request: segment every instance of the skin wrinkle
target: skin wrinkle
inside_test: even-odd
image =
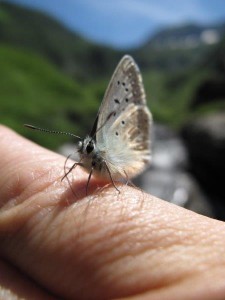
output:
[[[129,292],[130,294],[134,294],[137,290],[144,290],[148,288],[149,287],[148,280],[144,274],[139,271],[137,266],[135,265],[137,264],[132,264],[131,257],[131,255],[129,261],[128,259],[126,265],[122,264],[124,265],[125,269],[123,272],[121,269],[121,263],[119,260],[118,263],[119,268],[117,274],[114,273],[112,269],[117,268],[117,264],[114,265],[114,268],[111,269],[110,266],[106,266],[106,268],[101,268],[97,273],[95,276],[96,278],[94,282],[93,283],[101,281],[105,283],[105,286],[112,286],[116,289],[114,290],[119,290],[121,294],[128,294],[126,286],[129,286]],[[137,279],[139,283],[138,286],[132,286],[131,282],[133,278],[135,282]],[[129,264],[129,268],[126,268],[127,264]],[[123,262],[127,259],[126,258],[125,256]],[[125,283],[126,284],[121,284],[121,282]],[[136,275],[134,276],[134,271]]]
[[[157,278],[157,275],[153,272],[154,275],[153,276],[148,282],[147,280],[147,284],[144,283],[146,279],[146,275],[140,272],[139,274],[137,271],[137,266],[135,269],[135,273],[133,272],[131,267],[130,270],[126,270],[126,272],[121,274],[122,275],[118,274],[117,281],[117,285],[119,281],[120,283],[120,277],[123,282],[125,277],[128,282],[132,279],[133,276],[135,282],[136,281],[138,277],[139,284],[139,288],[142,286],[141,290],[143,291],[148,289],[150,288],[155,289],[153,288],[158,288],[161,286],[165,286],[166,284],[170,284],[177,281],[177,278],[180,280],[181,277],[174,278],[173,277],[175,276],[173,276],[169,279],[170,278],[165,276],[167,275],[166,273],[163,277],[162,274],[159,274],[160,282]],[[130,292],[133,294],[134,294],[139,292],[138,288],[136,291],[135,289]],[[144,263],[146,263],[146,261],[144,258]],[[185,274],[182,276],[185,277]],[[151,282],[151,284],[148,283]],[[113,283],[112,283],[112,284],[116,285]]]
[[[21,266],[20,262],[21,260],[19,256],[14,256],[14,262],[17,266],[20,269],[39,285],[45,287],[45,289],[49,289],[48,288],[44,283],[43,285],[42,280],[37,280],[37,278],[32,271],[31,273],[29,268],[30,267],[28,266],[37,264],[37,261],[35,256],[31,255],[30,254],[29,250],[31,250],[31,253],[33,253],[32,249],[32,244],[35,244],[35,249],[33,249],[33,250],[37,251],[39,247],[37,247],[38,245],[34,243],[35,241],[35,235],[33,239],[30,239],[27,235],[27,239],[29,244],[29,249],[23,248],[25,249],[21,249],[19,241],[17,244],[19,245],[18,250],[12,248],[10,238],[9,236],[8,243],[9,243],[7,248],[9,253],[5,253],[4,257],[10,257],[12,253],[12,252],[19,253],[24,252],[24,255],[28,258],[29,263],[25,265]],[[48,270],[49,269],[43,269],[42,271],[44,276],[47,276]],[[42,265],[40,260],[39,259],[38,263],[41,267],[41,264],[43,268],[44,265],[43,264]],[[24,239],[24,243],[26,246],[26,239]],[[13,251],[9,251],[9,249],[13,249]],[[20,233],[20,235],[22,231],[21,229]],[[51,273],[48,275],[51,276]],[[27,251],[28,249],[28,253]]]
[[[60,203],[60,200],[58,200],[58,193],[54,185],[54,193],[52,193],[51,200],[51,206],[49,202],[48,203],[47,201],[48,205],[45,204],[45,208],[43,205],[40,205],[41,211],[37,211],[36,215],[32,216],[32,220],[29,221],[29,226],[38,229],[39,222],[44,228],[40,232],[41,235],[45,236],[45,231],[48,232],[48,236],[52,236],[55,231],[56,231],[57,235],[56,239],[60,239],[62,235],[63,231],[63,221],[59,222],[57,221],[60,217],[61,216],[63,211],[68,210],[69,206],[60,206],[55,206],[56,202]],[[46,191],[44,191],[40,194],[43,195],[42,203],[45,203],[45,195]],[[42,210],[45,209],[46,211],[45,216],[46,214],[48,218],[43,219],[43,215]],[[35,199],[31,199],[30,202],[34,202],[35,204]],[[47,189],[51,189],[51,185],[48,185]],[[61,230],[57,230],[57,226],[61,227]],[[59,186],[59,193],[61,193],[61,189]],[[42,225],[40,222],[40,216],[41,217]],[[40,197],[39,193],[37,198],[41,198]],[[52,222],[55,225],[51,226]],[[43,223],[45,223],[45,226],[43,226]],[[35,236],[38,233],[36,232]],[[51,194],[51,190],[49,193]]]
[[[152,259],[154,254],[155,255],[160,256],[159,252],[154,251],[153,251],[146,249],[148,248],[144,249],[140,252],[135,254],[129,255],[127,257],[131,257],[133,258],[138,257],[138,261],[143,260],[147,268],[146,262],[147,264],[148,260],[148,259]],[[127,275],[134,276],[137,281],[137,277],[142,277],[142,276],[146,277],[146,275],[138,274],[137,269],[136,267],[136,273],[132,272],[133,268],[129,263],[129,268],[126,268],[122,270],[121,274],[117,273],[116,277],[118,282],[120,281],[119,278],[127,278],[129,282],[131,278]],[[150,281],[151,282],[150,286],[148,283],[148,288],[151,287],[156,287],[158,286],[153,279],[156,276],[154,275]],[[157,270],[157,266],[154,261],[154,265],[150,267],[149,265],[149,269],[153,270],[152,274],[158,274],[154,272],[154,269]],[[164,275],[160,274],[161,281],[164,278],[168,278],[166,272],[167,274],[167,269]],[[120,261],[118,258],[115,264],[114,262],[113,268],[115,268],[117,264],[120,265]],[[175,276],[173,276],[167,281],[171,282],[175,280],[177,278],[172,278]],[[139,279],[138,281],[143,283],[143,279]],[[122,257],[121,255],[121,259],[125,259],[123,258],[127,255],[123,255]],[[162,262],[158,260],[159,264],[159,266]],[[162,252],[166,251],[165,250],[164,248],[161,252]],[[162,253],[162,258],[164,255],[164,253]],[[180,278],[178,275],[176,277]],[[164,283],[165,285],[165,281],[163,281]]]
[[[11,190],[15,191],[12,196],[13,199],[5,199],[4,202],[11,202],[11,200],[15,200],[15,204],[18,204],[24,201],[30,197],[30,196],[39,191],[44,192],[42,191],[48,187],[46,186],[52,185],[52,178],[46,179],[48,177],[49,173],[54,174],[53,169],[49,167],[45,169],[44,171],[42,167],[40,171],[36,171],[34,176],[34,172],[32,172],[33,176],[30,176],[31,172],[29,170],[26,174],[22,179],[20,175],[15,175],[15,170],[12,169],[11,172],[6,180],[8,181],[12,181],[11,188]],[[21,165],[17,168],[16,174],[18,174],[22,173],[20,169]],[[16,183],[14,179],[13,181],[11,179],[16,177]],[[33,186],[37,187],[39,188],[34,190]],[[57,181],[60,178],[56,178]],[[1,186],[4,186],[4,182],[3,185]],[[38,181],[38,186],[37,184]]]
[[[132,297],[116,298],[117,300],[121,299],[138,300],[169,300],[167,299],[176,300],[184,299],[187,300],[197,300],[201,299],[208,300],[224,300],[224,281],[223,276],[217,275],[219,283],[216,287],[210,284],[214,281],[214,277],[209,273],[203,273],[200,279],[197,274],[187,279],[186,278],[182,278],[174,284],[168,287],[164,285],[157,290],[150,291],[136,295]],[[203,299],[202,295],[202,286],[204,282],[204,289],[206,292]],[[185,285],[182,284],[185,280]],[[195,287],[195,289],[192,288]]]
[[[129,223],[124,220],[123,222],[119,220],[116,224],[115,229],[114,231],[113,229],[113,234],[110,233],[110,240],[112,244],[113,245],[109,245],[109,249],[105,243],[103,248],[101,244],[101,236],[104,238],[108,236],[109,236],[104,230],[99,225],[99,228],[101,228],[97,233],[99,237],[97,241],[95,239],[95,241],[94,245],[91,245],[92,251],[94,251],[95,255],[96,256],[101,257],[104,252],[107,253],[110,248],[114,248],[109,252],[112,254],[114,250],[113,249],[117,249],[117,248],[119,244],[121,249],[122,247],[121,241],[122,242],[123,241],[125,233],[130,233],[133,226],[135,225],[130,222]],[[86,237],[87,241],[91,236],[92,234],[92,230],[91,228],[87,230],[91,233]],[[130,245],[127,246],[128,242],[126,242],[126,248],[129,248]],[[104,231],[101,235],[102,229]],[[98,248],[99,243],[101,246],[99,247]],[[106,254],[104,257],[105,257],[106,260]],[[85,253],[82,254],[85,255]],[[106,227],[108,226],[103,226]]]
[[[39,198],[41,194],[46,193],[40,190],[37,194],[29,199],[25,199],[15,206],[7,210],[1,212],[0,227],[1,228],[0,232],[3,231],[6,233],[6,231],[11,232],[15,229],[17,231],[33,218],[32,217],[36,215],[41,211],[42,216],[43,214],[43,209],[50,206],[49,202],[48,204],[42,201],[42,205],[38,204],[35,202],[37,197],[38,198]],[[29,226],[31,226],[31,222],[30,221]],[[43,205],[45,203],[45,207]]]
[[[206,300],[208,299],[212,300],[211,296],[209,298],[205,295],[203,299],[202,296],[202,292],[196,291],[194,295],[192,292],[193,288],[193,286],[199,285],[197,281],[190,283],[192,284],[187,284],[187,289],[185,292],[181,289],[179,289],[180,284],[182,286],[183,282],[186,281],[185,278],[181,278],[181,280],[176,282],[172,285],[169,286],[165,285],[160,286],[156,289],[150,292],[149,291],[145,291],[145,292],[140,294],[140,293],[135,295],[128,298],[127,297],[123,298],[117,298],[117,300],[121,299],[126,300],[124,299],[141,300],[150,300],[148,299],[155,300],[169,300],[167,299],[176,300],[184,299],[187,300],[197,300],[202,299]],[[216,297],[212,299],[216,300]],[[158,292],[154,293],[156,292],[154,291],[160,291]],[[178,290],[177,288],[178,285]],[[168,296],[169,293],[169,298]]]
[[[111,278],[111,283],[109,280],[109,284],[112,284],[119,290],[125,289],[126,286],[131,286],[129,293],[132,295],[141,291],[144,291],[149,289],[158,288],[161,284],[165,285],[167,280],[168,281],[168,277],[159,275],[157,279],[157,273],[147,274],[143,274],[141,266],[140,268],[136,265],[135,258],[136,257],[132,257],[132,261],[129,259],[126,266],[125,270],[120,270],[119,268],[119,272],[115,275],[113,272],[113,269],[110,268],[111,272],[110,273]],[[146,261],[144,257],[138,257],[138,259],[141,263],[142,259],[146,265]],[[138,281],[138,286],[136,285],[132,285],[132,282],[135,283]],[[123,285],[120,284],[120,282],[123,282]],[[170,283],[172,279],[172,277],[169,281]],[[127,265],[129,266],[127,269]],[[114,276],[111,275],[112,274],[114,274]],[[150,270],[149,266],[148,269]],[[128,257],[131,258],[131,256]],[[116,264],[115,267],[117,267]]]
[[[9,300],[16,299],[20,300],[23,299],[30,299],[34,300],[38,299],[47,300],[52,300],[56,298],[54,298],[48,294],[46,290],[44,290],[25,275],[20,272],[18,268],[16,268],[8,262],[5,262],[0,259],[0,299],[11,299]]]
[[[104,236],[98,240],[97,241],[95,240],[92,245],[89,246],[93,249],[92,250],[91,256],[94,255],[97,257],[99,263],[103,265],[112,263],[120,259],[120,258],[124,253],[126,248],[128,251],[128,245],[123,241],[122,237],[124,237],[124,233],[121,233],[121,238],[116,237],[116,240],[111,237],[110,239],[111,243],[111,244],[107,243],[109,244],[104,243],[103,245],[103,240]],[[84,251],[83,255],[85,256],[86,253]],[[101,257],[103,257],[103,260],[101,260]],[[119,246],[119,251],[117,250],[118,248]],[[121,249],[125,248],[123,251]]]
[[[25,207],[21,206],[21,211],[26,210],[27,207],[29,212],[34,210],[33,208],[31,209],[29,202],[27,198],[34,193],[34,186],[38,186],[38,191],[36,188],[35,191],[35,197],[39,198],[39,193],[38,193],[40,190],[40,193],[46,192],[48,187],[51,187],[52,183],[52,176],[55,177],[54,173],[55,173],[51,168],[51,166],[47,166],[45,171],[43,173],[43,169],[42,167],[41,172],[36,172],[38,175],[35,175],[36,178],[30,185],[25,183],[29,177],[28,175],[24,178],[20,184],[21,188],[17,189],[16,188],[17,194],[17,201],[13,200],[14,203],[18,205],[15,206],[15,213],[18,214],[18,210],[20,212],[18,204],[19,203],[25,202]],[[14,214],[14,210],[10,209],[11,215],[12,213],[12,217],[14,220],[13,212]],[[55,182],[61,180],[57,176],[54,182],[55,185]],[[6,207],[1,208],[3,209],[7,209],[7,204]],[[55,165],[55,163],[53,160],[53,165]],[[50,200],[53,202],[54,198]],[[11,223],[10,219],[8,223]],[[15,184],[15,180],[13,184],[11,185]],[[59,170],[59,167],[56,168]],[[35,183],[38,182],[38,185]],[[60,184],[62,186],[61,181]],[[44,161],[41,162],[45,162],[45,159]],[[48,163],[49,165],[49,160]],[[57,171],[56,174],[58,173]],[[47,178],[48,180],[45,179]],[[9,207],[11,206],[10,204]]]

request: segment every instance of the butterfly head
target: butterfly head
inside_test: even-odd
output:
[[[79,141],[78,146],[78,152],[84,155],[89,156],[93,155],[94,154],[96,149],[96,145],[95,141],[92,137],[88,136],[84,139],[85,140]]]
[[[78,152],[80,155],[80,161],[85,169],[90,171],[92,173],[93,170],[97,171],[101,171],[104,164],[104,161],[102,157],[102,153],[101,153],[96,145],[96,143],[95,139],[92,138],[94,137],[87,136],[86,138],[78,143]]]

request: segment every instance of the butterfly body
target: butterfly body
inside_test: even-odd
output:
[[[111,179],[115,180],[123,178],[131,178],[137,175],[143,171],[149,163],[151,159],[150,142],[150,135],[152,119],[151,114],[146,104],[145,94],[141,76],[138,68],[135,62],[130,56],[126,55],[122,59],[118,65],[113,75],[105,94],[94,125],[90,135],[83,140],[79,142],[78,149],[81,165],[90,172],[95,174],[107,180]]]

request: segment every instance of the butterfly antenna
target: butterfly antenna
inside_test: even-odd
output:
[[[24,124],[24,126],[30,129],[44,132],[48,133],[57,134],[66,135],[71,136],[76,138],[81,139],[80,137],[71,133],[67,132],[58,131],[45,129],[37,127],[32,125],[26,124]]]

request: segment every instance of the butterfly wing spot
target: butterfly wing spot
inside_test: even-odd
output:
[[[125,101],[128,102],[130,100],[127,98],[125,98]]]
[[[124,82],[121,84],[124,86],[127,84]]]
[[[115,133],[117,137],[119,134],[117,131],[116,133]]]
[[[120,104],[120,101],[118,99],[114,99],[114,102],[118,104]]]
[[[117,85],[120,85],[120,81],[117,81]]]
[[[128,92],[130,90],[127,88],[125,88],[125,91]]]
[[[121,124],[124,125],[125,123],[125,121],[121,121]]]

